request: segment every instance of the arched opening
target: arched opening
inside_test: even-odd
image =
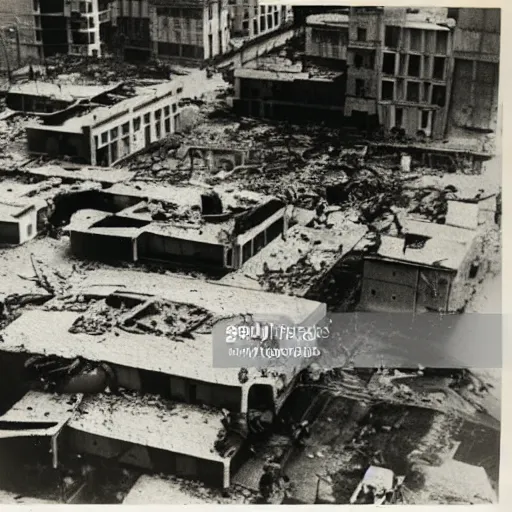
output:
[[[267,384],[254,384],[249,388],[248,399],[248,409],[251,410],[266,411],[270,410],[273,414],[275,412],[274,395],[272,386]]]

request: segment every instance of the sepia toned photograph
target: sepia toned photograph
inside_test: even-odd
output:
[[[50,504],[200,505],[205,504],[337,505],[498,504],[500,471],[502,347],[502,100],[499,95],[501,12],[499,8],[311,5],[254,0],[0,0],[0,506]]]

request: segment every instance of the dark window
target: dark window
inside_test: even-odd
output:
[[[363,57],[359,54],[355,54],[354,59],[354,66],[358,69],[362,67],[363,65]]]
[[[126,134],[129,133],[129,122],[122,124],[122,134]]]
[[[441,107],[445,107],[446,97],[446,87],[444,86],[439,86],[435,85],[433,88],[432,99],[432,103]]]
[[[144,113],[144,123],[149,123],[150,121],[150,113],[146,113],[145,115]]]
[[[262,31],[265,31],[266,29],[266,21],[265,16],[261,16],[260,19],[260,27]]]
[[[233,265],[233,251],[232,249],[228,249],[226,253],[226,266],[228,267],[232,267]]]
[[[111,129],[110,133],[111,139],[112,140],[117,138],[118,136],[118,127]]]
[[[365,81],[361,79],[356,79],[355,82],[355,92],[357,97],[364,97],[365,95]]]
[[[254,19],[253,22],[253,31],[256,36],[259,32],[258,31],[258,24],[257,19]]]
[[[111,155],[111,163],[117,161],[118,157],[118,150],[117,141],[110,145]]]
[[[407,87],[407,101],[414,102],[419,102],[419,86],[420,84],[416,82],[408,82]]]
[[[172,111],[174,114],[177,110],[177,105],[176,103],[172,105]]]
[[[164,124],[165,134],[166,134],[170,133],[171,129],[170,120],[170,118],[166,118],[164,122]]]
[[[417,55],[409,55],[408,75],[411,76],[415,77],[419,77],[420,75],[421,63],[421,57]]]
[[[155,110],[154,115],[157,120],[161,118],[162,111],[160,110],[162,109],[157,109],[159,110]]]
[[[423,110],[421,114],[421,128],[423,129],[427,129],[429,124],[429,121],[430,111],[426,110]]]
[[[212,20],[213,16],[213,11],[212,4],[209,4],[208,7],[208,19],[211,20]]]
[[[445,58],[443,57],[434,57],[434,62],[433,77],[440,80],[444,79],[445,69]]]
[[[245,263],[251,256],[251,243],[249,240],[243,247],[242,253],[243,255],[243,263]]]
[[[395,113],[395,124],[397,127],[401,127],[403,123],[403,109],[401,108],[396,108]]]
[[[394,82],[387,80],[383,80],[382,83],[382,100],[393,100],[394,98]]]
[[[101,135],[101,142],[104,144],[108,142],[108,132],[103,132]]]
[[[383,61],[382,68],[383,73],[388,74],[394,75],[395,73],[396,55],[392,53],[384,53],[383,57]]]
[[[170,115],[170,108],[171,107],[167,106],[165,107],[164,108],[164,116],[167,117]]]
[[[411,29],[410,32],[410,49],[413,51],[421,51],[422,33],[420,30],[416,29]]]
[[[374,296],[376,295],[376,290],[374,289],[371,290],[371,295]]]
[[[366,41],[367,39],[367,30],[364,28],[358,27],[357,30],[357,40],[360,41]]]
[[[441,32],[437,32],[436,41],[436,53],[443,54],[447,54],[448,34],[447,32],[443,32],[439,31]]]
[[[274,13],[274,25],[277,27],[279,24],[279,13],[280,12],[276,11]]]
[[[479,264],[477,263],[473,263],[470,268],[469,273],[469,278],[471,278],[472,279],[477,277],[478,272],[479,268]]]
[[[427,103],[430,101],[430,96],[431,84],[427,82],[426,81],[423,85],[424,91],[423,101]]]
[[[390,26],[385,26],[385,46],[392,48],[397,48],[399,44],[400,32],[400,27]]]

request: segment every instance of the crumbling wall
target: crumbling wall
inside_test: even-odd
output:
[[[382,261],[372,260],[366,260],[364,266],[364,273],[360,303],[361,309],[368,311],[414,311],[415,307],[416,295],[417,268],[410,266],[390,263]]]

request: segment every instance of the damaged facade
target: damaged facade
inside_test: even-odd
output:
[[[276,199],[260,197],[256,194],[241,195],[219,195],[214,191],[197,187],[156,188],[136,186],[132,187],[120,184],[101,192],[102,198],[97,201],[115,209],[114,214],[91,210],[83,210],[76,213],[69,226],[71,249],[77,256],[95,259],[110,259],[134,262],[141,261],[157,261],[222,271],[238,268],[244,263],[287,229],[285,205]]]
[[[9,37],[8,52],[1,52],[0,68],[13,70],[28,64],[40,63],[47,57],[57,54],[67,54],[79,56],[101,57],[108,38],[110,27],[110,11],[114,0],[29,0],[15,1],[7,0],[2,3],[2,24],[7,23]]]
[[[70,452],[95,455],[108,458],[120,457],[125,464],[202,481],[214,486],[229,487],[231,477],[247,456],[246,434],[242,433],[225,439],[220,435],[223,427],[221,408],[246,416],[252,410],[279,412],[300,368],[291,369],[286,373],[264,373],[251,368],[242,380],[239,370],[216,368],[211,365],[211,323],[215,317],[245,314],[269,314],[278,309],[299,325],[315,325],[325,317],[325,306],[319,303],[260,292],[248,292],[231,287],[184,278],[154,276],[142,285],[135,272],[113,275],[118,284],[109,285],[109,274],[91,276],[77,292],[82,296],[77,312],[60,310],[58,301],[48,310],[29,312],[10,324],[2,334],[2,350],[0,358],[4,364],[21,364],[38,372],[46,379],[50,360],[55,359],[51,379],[61,380],[59,398],[46,391],[29,391],[2,418],[1,438],[18,437],[19,422],[26,419],[24,403],[31,400],[37,411],[48,411],[39,432],[21,431],[24,436],[46,437],[52,442],[55,465],[60,453]],[[114,395],[99,394],[103,385],[97,369],[106,364],[114,382]],[[88,388],[91,394],[73,399],[76,407],[69,407],[70,393],[78,393]],[[57,333],[62,342],[47,355],[48,343]],[[77,373],[81,361],[89,361],[89,367]],[[43,357],[26,359],[37,354],[47,354]],[[171,427],[173,442],[167,437]],[[115,391],[119,387],[126,390],[119,394]],[[56,371],[60,363],[63,371]],[[224,439],[221,450],[218,445]]]
[[[462,136],[468,137],[473,133],[486,133],[495,132],[496,128],[498,104],[498,93],[501,20],[500,9],[474,9],[463,8],[454,10],[452,14],[456,20],[453,46],[454,62],[452,102],[450,110],[450,133],[453,137]]]
[[[404,237],[381,236],[380,245],[376,253],[365,257],[363,282],[361,296],[360,309],[367,311],[379,311],[422,312],[426,311],[447,312],[462,311],[474,290],[470,283],[481,278],[487,270],[481,261],[482,247],[481,234],[472,227],[450,225],[451,216],[447,216],[447,224],[438,224],[422,221],[407,220],[404,224],[405,233]],[[478,215],[478,204],[472,204],[472,208]]]
[[[103,95],[102,99],[96,98],[97,103],[75,103],[68,108],[45,116],[41,123],[29,125],[26,129],[28,151],[34,155],[62,156],[79,163],[108,167],[179,130],[180,124],[180,112],[179,101],[181,97],[182,89],[180,82],[171,82],[136,88],[121,85],[115,90]]]
[[[210,59],[227,51],[229,40],[229,12],[227,0],[180,0],[173,2],[162,0],[122,1],[116,1],[115,22],[126,57],[134,59],[145,59],[152,58],[199,62]]]

